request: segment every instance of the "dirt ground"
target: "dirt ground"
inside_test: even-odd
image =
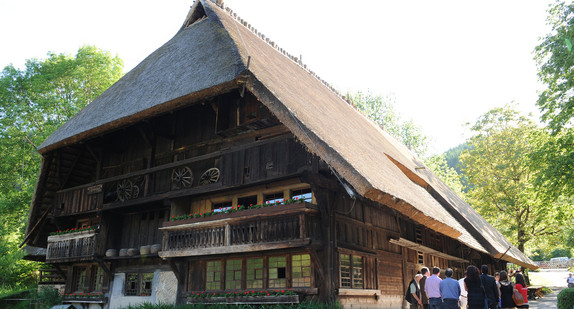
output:
[[[537,272],[529,272],[531,286],[546,286],[554,291],[550,294],[546,295],[542,298],[534,300],[529,300],[530,309],[553,309],[557,308],[557,294],[563,289],[567,287],[566,279],[569,273],[566,269],[548,269],[544,270],[541,270]]]

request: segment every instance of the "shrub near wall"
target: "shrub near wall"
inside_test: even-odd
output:
[[[563,290],[558,294],[557,299],[557,308],[560,309],[572,309],[574,306],[574,288],[568,288]]]

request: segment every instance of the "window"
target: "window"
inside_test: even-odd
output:
[[[254,196],[250,196],[238,198],[238,205],[242,206],[249,207],[252,205],[256,205],[258,200],[256,195],[252,195]]]
[[[312,190],[309,188],[305,189],[293,190],[292,193],[292,199],[302,200],[306,202],[311,203],[312,201]]]
[[[222,272],[222,265],[221,261],[208,261],[207,264],[206,290],[220,290],[221,288]]]
[[[230,201],[226,201],[228,202],[214,203],[212,209],[214,213],[221,212],[228,210],[232,208],[232,202]]]
[[[311,262],[309,254],[304,254],[300,255],[292,255],[292,287],[311,287]]]
[[[154,274],[152,273],[136,273],[126,273],[125,291],[124,296],[151,296],[152,292],[152,285]]]
[[[343,288],[352,288],[363,289],[363,280],[364,276],[363,267],[363,258],[359,256],[347,254],[340,254],[340,286]]]
[[[359,256],[352,256],[352,262],[353,260],[352,268],[353,278],[352,283],[352,287],[355,288],[363,288],[363,258]]]
[[[238,260],[226,260],[226,267],[225,288],[228,290],[237,289],[241,289],[241,285],[242,281],[241,279],[242,269],[242,260],[236,259]]]
[[[246,283],[246,288],[248,289],[263,288],[263,258],[249,258],[247,260]]]
[[[286,287],[287,280],[286,279],[286,256],[278,256],[274,257],[269,257],[269,288],[282,288]]]
[[[84,291],[85,286],[86,282],[87,271],[86,267],[80,267],[75,269],[75,278],[74,282],[75,284],[73,288],[74,291]]]
[[[206,280],[204,289],[208,291],[235,290],[248,289],[246,290],[261,289],[308,288],[312,287],[312,278],[313,274],[311,264],[311,259],[309,254],[295,254],[290,255],[263,257],[232,258],[206,262]]]
[[[264,203],[267,204],[272,204],[278,202],[282,202],[284,198],[284,194],[281,192],[277,193],[268,194],[264,195]]]
[[[105,274],[103,268],[102,268],[98,266],[93,266],[92,269],[92,282],[91,286],[93,287],[93,291],[101,292],[103,290],[103,286]]]

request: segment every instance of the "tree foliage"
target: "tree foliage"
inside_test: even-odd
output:
[[[425,163],[433,172],[436,175],[452,190],[461,197],[464,197],[464,187],[461,181],[461,175],[457,172],[455,168],[449,166],[448,162],[446,158],[446,154],[432,156],[424,161]]]
[[[561,195],[574,196],[574,131],[573,127],[574,103],[574,3],[557,2],[549,8],[547,21],[552,30],[535,49],[536,54],[535,58],[538,64],[538,74],[540,81],[546,85],[546,89],[541,92],[537,103],[542,113],[542,120],[547,122],[549,127],[553,134],[551,138],[545,139],[543,143],[539,143],[538,150],[531,154],[534,159],[538,158],[537,164],[543,164],[546,168],[538,175],[537,182],[540,187],[545,188],[547,194],[556,198]]]
[[[35,150],[35,145],[39,145],[44,140],[57,128],[99,95],[121,77],[123,69],[123,61],[116,56],[91,46],[80,47],[76,55],[49,53],[46,59],[28,59],[23,70],[10,65],[5,67],[0,74],[0,151],[3,157],[0,161],[0,215],[3,219],[0,225],[0,268],[4,269],[3,264],[21,268],[19,273],[26,273],[28,269],[24,262],[19,263],[21,255],[18,251],[18,245],[23,239],[23,233],[35,184],[39,169],[40,156]],[[0,286],[23,282],[0,272]]]
[[[507,106],[503,108],[496,108],[481,116],[472,127],[474,134],[467,143],[471,146],[460,155],[463,171],[471,184],[467,196],[469,201],[479,212],[484,217],[523,251],[527,242],[534,240],[556,241],[557,232],[572,218],[572,206],[567,200],[559,201],[549,201],[543,194],[539,194],[539,188],[534,184],[538,171],[534,169],[529,155],[537,149],[533,138],[549,137],[548,133],[537,127],[531,119],[522,116],[511,107]]]
[[[423,158],[428,149],[429,138],[422,133],[422,129],[415,124],[412,120],[402,120],[400,116],[395,110],[392,98],[379,96],[368,93],[357,92],[349,95],[350,100],[368,117],[404,144],[415,153]]]
[[[538,64],[538,71],[539,79],[548,87],[541,93],[537,103],[543,113],[542,118],[544,121],[548,121],[550,128],[555,131],[559,131],[569,124],[572,124],[572,118],[574,115],[574,52],[573,48],[574,44],[574,3],[566,4],[563,2],[557,2],[548,11],[549,15],[546,22],[551,26],[551,31],[536,48],[536,60]]]

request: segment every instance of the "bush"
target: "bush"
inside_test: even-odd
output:
[[[543,294],[546,295],[551,294],[553,292],[550,288],[546,287],[543,287],[542,290]]]
[[[49,308],[53,307],[53,306],[61,303],[61,298],[57,289],[50,287],[44,287],[40,289],[35,298],[38,302],[42,304],[42,308]]]
[[[560,309],[572,309],[574,305],[574,288],[568,288],[563,290],[558,294],[557,299],[557,308]]]
[[[338,309],[340,308],[339,304],[331,305],[321,303],[313,302],[301,302],[303,303],[290,305],[286,304],[266,305],[237,305],[215,304],[200,304],[180,305],[154,304],[146,303],[134,306],[125,307],[122,309],[256,309],[254,308],[263,309]]]

